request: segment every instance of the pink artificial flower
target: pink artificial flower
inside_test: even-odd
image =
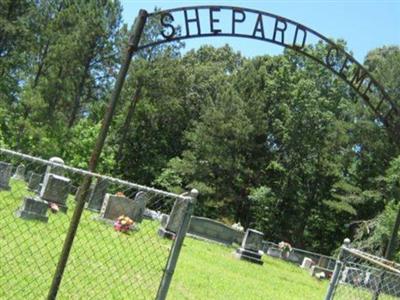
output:
[[[50,203],[49,206],[52,213],[56,213],[60,210],[59,209],[58,205],[54,203]]]

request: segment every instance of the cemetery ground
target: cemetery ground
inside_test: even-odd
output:
[[[85,209],[68,265],[61,285],[58,299],[105,299],[101,295],[101,290],[105,290],[114,299],[121,298],[121,290],[132,291],[130,299],[152,298],[161,278],[163,269],[159,267],[167,259],[171,242],[157,236],[158,222],[146,220],[141,224],[140,230],[127,234],[116,232],[112,226],[93,220],[95,214]],[[235,259],[233,255],[235,248],[194,239],[187,237],[185,241],[168,296],[169,299],[323,299],[327,289],[328,281],[320,281],[312,277],[304,270],[293,264],[263,255],[264,265],[262,266]],[[14,195],[11,191],[0,191],[0,198],[0,244],[0,265],[13,265],[12,271],[0,270],[0,299],[7,299],[6,292],[11,289],[21,290],[21,299],[41,299],[47,294],[74,207],[74,201],[71,195],[68,200],[68,214],[59,213],[49,216],[49,223],[16,218],[13,214],[21,204],[22,199],[21,194],[29,195],[24,182],[11,180],[12,190],[22,191]],[[154,239],[154,249],[150,248],[148,240],[143,248],[143,239]],[[142,276],[144,270],[155,281],[150,281]],[[106,263],[112,261],[112,268]],[[160,264],[150,263],[159,260]],[[115,273],[119,275],[116,280]],[[141,255],[135,255],[139,251]]]

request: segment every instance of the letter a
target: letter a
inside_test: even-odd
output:
[[[256,36],[257,32],[260,32],[263,39],[265,39],[264,29],[263,25],[262,16],[260,13],[257,18],[257,19],[253,32],[253,37],[258,37]]]

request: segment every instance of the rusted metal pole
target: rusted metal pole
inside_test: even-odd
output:
[[[192,216],[195,204],[197,200],[198,195],[198,191],[196,189],[192,189],[189,195],[191,198],[187,199],[186,198],[187,204],[183,219],[181,223],[173,244],[170,252],[165,270],[157,293],[156,300],[166,300],[167,295],[178,260],[183,244],[185,237],[190,225],[191,216]]]
[[[391,237],[389,241],[388,245],[386,249],[385,255],[385,259],[390,260],[392,260],[395,248],[397,243],[396,242],[398,237],[398,233],[400,228],[400,206],[399,206],[397,214],[394,225],[392,229]]]
[[[396,247],[396,241],[398,237],[398,233],[400,226],[400,207],[399,207],[396,218],[395,223],[392,230],[391,237],[386,248],[385,255],[386,256],[384,256],[386,260],[391,260],[393,257],[394,251]],[[379,299],[379,297],[381,293],[383,285],[383,280],[384,282],[386,272],[384,272],[380,274],[379,278],[379,282],[377,290],[375,291],[372,299],[375,300]]]
[[[88,168],[90,172],[94,172],[97,166],[109,129],[115,110],[129,67],[133,54],[137,51],[140,40],[147,18],[148,13],[144,10],[140,10],[138,16],[135,21],[133,31],[130,37],[128,47],[125,54],[112,95],[109,102],[108,107],[105,113],[100,131],[97,138],[96,144],[92,152]],[[77,202],[64,243],[63,247],[56,269],[48,295],[47,299],[52,300],[56,299],[59,288],[73,242],[84,207],[86,197],[87,197],[92,177],[90,176],[85,176],[81,188],[81,192],[78,196]]]

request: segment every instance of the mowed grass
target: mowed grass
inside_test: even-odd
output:
[[[144,221],[137,230],[128,235],[115,232],[110,225],[93,220],[97,214],[85,210],[81,222],[59,292],[59,299],[154,299],[169,253],[171,242],[157,236],[158,222]],[[309,276],[307,272],[292,264],[265,256],[263,266],[235,259],[233,255],[235,248],[220,245],[190,238],[186,238],[167,299],[323,299],[328,285],[328,281],[320,281]],[[21,219],[13,216],[24,196],[29,194],[24,182],[12,181],[12,191],[0,191],[0,299],[45,299],[50,285],[74,208],[74,201],[72,197],[68,200],[69,209],[67,214],[49,214],[49,223]]]
[[[169,294],[169,299],[295,299],[324,299],[328,286],[328,281],[321,281],[312,277],[304,270],[293,264],[264,255],[263,257],[264,265],[259,265],[236,259],[233,255],[234,248],[201,241],[190,238],[186,238],[179,262]]]

